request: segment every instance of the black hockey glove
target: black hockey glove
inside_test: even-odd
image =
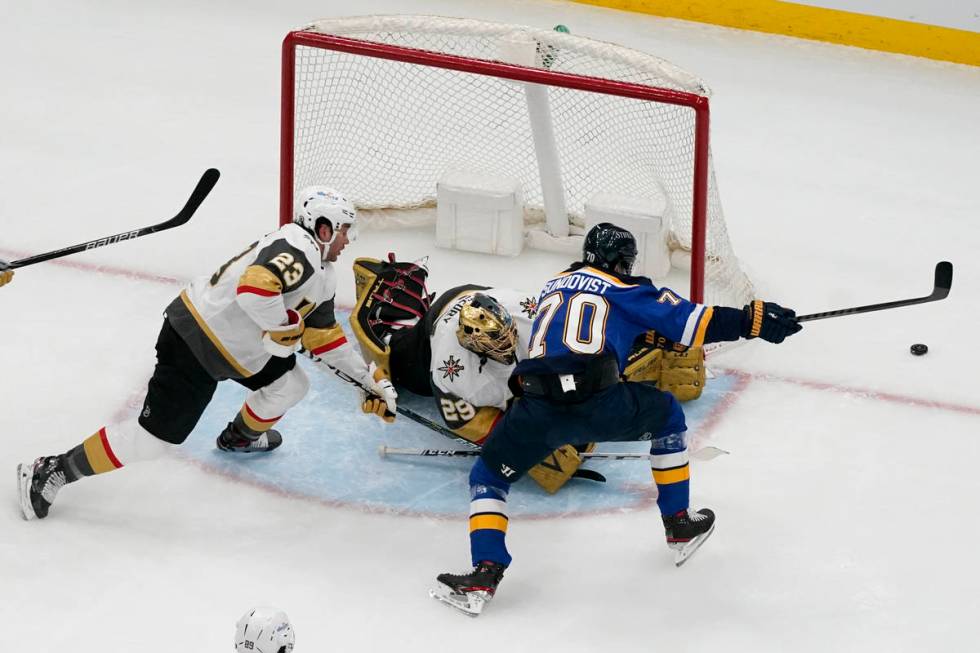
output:
[[[781,343],[785,338],[798,332],[802,329],[802,325],[797,322],[795,311],[782,307],[776,303],[759,300],[754,300],[743,308],[744,313],[742,327],[742,336],[748,339],[759,337],[771,343]]]

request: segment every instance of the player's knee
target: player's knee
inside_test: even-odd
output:
[[[256,404],[252,407],[267,413],[281,414],[299,402],[308,393],[310,385],[308,377],[300,367],[296,366],[273,382],[257,391],[249,399],[249,404]]]
[[[116,424],[107,426],[105,430],[106,441],[114,455],[123,466],[136,462],[151,460],[162,456],[177,445],[165,439],[152,433],[141,425],[137,418]]]
[[[308,377],[304,371],[299,366],[295,366],[289,373],[283,376],[288,377],[287,382],[287,387],[285,393],[287,400],[292,403],[289,405],[294,405],[303,399],[308,393],[310,386],[310,382]]]
[[[470,471],[469,482],[471,488],[478,486],[486,486],[500,489],[506,493],[509,489],[511,483],[501,474],[499,474],[490,468],[484,461],[480,456]]]
[[[685,414],[681,404],[674,396],[669,393],[663,393],[670,399],[667,408],[667,418],[658,435],[662,436],[674,433],[682,433],[687,430]]]

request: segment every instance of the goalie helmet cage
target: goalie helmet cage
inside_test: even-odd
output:
[[[752,284],[739,265],[728,236],[709,154],[709,90],[700,79],[659,58],[615,45],[552,30],[474,20],[431,16],[372,16],[321,20],[285,36],[282,54],[280,223],[291,220],[294,192],[309,184],[327,183],[349,196],[360,209],[417,209],[435,206],[436,182],[450,169],[517,178],[523,187],[526,214],[532,222],[546,213],[550,227],[555,225],[548,196],[558,179],[562,216],[581,235],[587,201],[598,193],[665,200],[672,262],[690,266],[690,298],[697,302],[740,305],[753,297]],[[541,143],[551,146],[557,169],[547,169]],[[546,109],[545,139],[533,121]]]

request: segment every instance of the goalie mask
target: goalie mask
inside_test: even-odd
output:
[[[634,236],[627,230],[610,223],[599,223],[590,229],[584,241],[583,252],[583,262],[594,267],[625,275],[630,275],[637,255],[637,248]]]
[[[471,300],[464,304],[460,311],[457,337],[460,345],[468,350],[507,365],[514,363],[516,359],[517,329],[509,312],[493,298],[477,292]]]
[[[312,234],[317,243],[329,247],[344,224],[349,225],[347,236],[352,243],[356,238],[356,209],[351,201],[333,189],[323,186],[310,186],[300,191],[295,198],[293,221]],[[318,228],[322,221],[329,224],[331,228],[331,237],[326,241],[319,239]]]
[[[292,653],[296,637],[286,614],[282,611],[272,607],[256,607],[245,613],[236,624],[235,647],[236,653]]]

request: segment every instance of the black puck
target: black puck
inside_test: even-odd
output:
[[[910,351],[913,355],[920,356],[925,354],[929,351],[927,345],[921,343],[917,343],[910,346]]]

